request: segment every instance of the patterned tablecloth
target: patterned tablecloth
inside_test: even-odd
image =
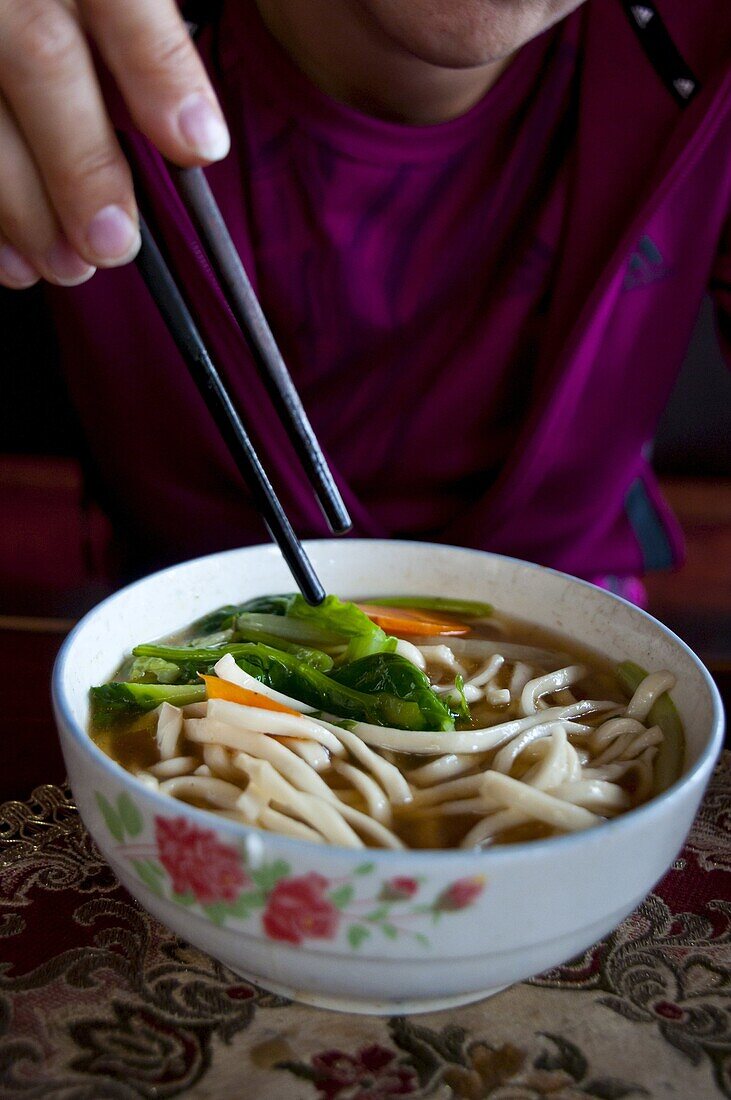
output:
[[[557,1100],[731,1097],[731,752],[720,763],[687,845],[661,884],[622,926],[579,958],[483,1002],[465,1008],[415,1017],[381,1018],[341,1015],[302,1006],[255,988],[180,939],[142,911],[117,882],[82,826],[68,792],[50,785],[38,788],[27,803],[7,802],[0,811],[0,1096],[92,1100],[187,1096],[239,1100],[380,1100],[398,1096],[510,1100]]]

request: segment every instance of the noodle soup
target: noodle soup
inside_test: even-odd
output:
[[[330,596],[319,608],[308,607],[300,597],[276,595],[216,610],[179,636],[136,647],[111,683],[92,689],[92,737],[103,750],[148,785],[170,796],[259,828],[315,842],[355,848],[482,848],[588,829],[642,803],[675,780],[682,764],[683,733],[668,693],[674,685],[673,675],[624,663],[617,668],[569,640],[472,601],[390,596],[355,605]]]

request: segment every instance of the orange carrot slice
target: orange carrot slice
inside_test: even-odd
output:
[[[299,712],[277,701],[255,691],[247,689],[215,676],[204,675],[200,674],[206,685],[206,691],[208,699],[218,698],[244,705],[285,713],[301,717]]]
[[[386,632],[403,635],[438,635],[451,636],[468,634],[472,630],[469,626],[431,612],[427,615],[416,610],[411,610],[366,604],[356,604],[373,622]]]

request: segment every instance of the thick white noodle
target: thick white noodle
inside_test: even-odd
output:
[[[332,725],[323,721],[323,725],[336,736],[340,738],[343,749],[349,751],[380,783],[395,806],[411,802],[412,794],[407,781],[399,769],[373,751],[357,733]]]
[[[483,687],[493,680],[505,662],[505,658],[499,653],[495,653],[488,659],[486,663],[464,682],[475,687]]]
[[[529,816],[524,812],[515,808],[509,808],[501,810],[486,817],[475,825],[464,837],[460,844],[460,848],[468,848],[477,847],[499,835],[509,829],[514,828],[531,820]]]
[[[513,808],[525,811],[529,816],[565,832],[577,831],[600,824],[602,818],[578,806],[573,805],[510,777],[499,773],[489,771],[484,774],[482,782],[482,792],[484,796],[507,808]]]
[[[191,740],[219,746],[226,744],[238,750],[231,763],[252,779],[252,789],[247,788],[240,804],[242,810],[251,818],[262,804],[265,793],[268,801],[275,800],[270,790],[261,784],[259,777],[271,774],[256,768],[252,773],[251,762],[252,758],[269,762],[273,771],[294,790],[315,796],[333,806],[348,820],[354,820],[364,830],[374,832],[375,826],[369,830],[364,823],[366,819],[361,813],[355,820],[351,808],[341,805],[336,794],[313,769],[282,744],[264,735],[242,730],[232,730],[210,718],[191,722],[189,736]],[[369,776],[360,776],[372,785],[371,796],[381,800],[390,811],[388,800]],[[387,824],[380,815],[375,819],[382,824]],[[378,840],[384,840],[384,834],[378,833]],[[395,846],[390,836],[388,846]]]
[[[495,755],[491,765],[492,769],[506,774],[510,773],[517,759],[529,745],[550,735],[557,724],[561,725],[565,732],[575,734],[582,734],[591,731],[591,727],[577,723],[566,721],[558,723],[543,721],[526,730],[502,747]]]
[[[141,770],[135,773],[136,778],[146,786],[151,789],[158,790],[160,785],[156,778],[146,770]]]
[[[213,774],[210,768],[205,764],[201,764],[203,765],[198,766],[193,773],[195,775],[202,776],[211,777]]]
[[[187,721],[186,728],[188,739],[196,743],[224,745],[245,754],[269,761],[284,778],[299,790],[330,799],[332,792],[318,773],[290,749],[273,737],[249,730],[235,729],[215,719],[207,718]],[[237,756],[231,761],[237,767]]]
[[[420,651],[425,661],[427,666],[436,666],[451,672],[455,675],[464,675],[465,669],[456,658],[453,648],[443,643],[439,643],[431,645],[420,645],[417,647]]]
[[[331,765],[331,755],[325,747],[316,741],[297,738],[283,738],[281,742],[308,763],[316,772],[325,772]]]
[[[660,728],[655,726],[648,729],[641,725],[636,732],[627,731],[621,734],[605,748],[604,752],[592,758],[592,766],[600,767],[615,760],[626,760],[639,756],[647,747],[658,745],[665,739]]]
[[[625,711],[626,716],[644,722],[648,715],[650,710],[659,697],[666,692],[670,691],[675,687],[676,679],[668,670],[662,670],[650,674],[643,680],[636,690]]]
[[[229,682],[267,697],[303,714],[312,713],[317,709],[294,698],[285,695],[273,689],[251,676],[239,667],[231,654],[227,654],[217,662],[214,668],[216,675]]]
[[[636,766],[637,774],[637,784],[635,792],[635,800],[641,802],[648,798],[652,792],[654,779],[653,765],[653,761],[658,751],[656,747],[652,746],[645,750],[643,754],[635,760],[630,762],[632,765]]]
[[[582,665],[571,665],[541,676],[529,681],[522,690],[520,701],[520,711],[524,714],[532,714],[536,712],[542,696],[571,686],[587,676],[588,669]]]
[[[179,754],[179,741],[182,730],[183,718],[181,710],[164,701],[159,709],[156,731],[156,740],[161,760],[170,759]]]
[[[270,801],[276,802],[276,809],[289,809],[333,843],[342,843],[348,847],[363,847],[363,843],[350,827],[351,824],[381,846],[394,849],[403,849],[404,845],[396,835],[379,822],[353,807],[337,801],[329,802],[315,795],[305,794],[297,791],[279,775],[268,761],[261,761],[251,757],[246,760],[240,759],[246,754],[239,754],[236,761],[238,765],[245,769],[259,790],[267,791]],[[349,837],[348,841],[332,840],[334,831],[344,837]]]
[[[334,755],[344,755],[344,750],[339,737],[333,735],[329,726],[319,720],[303,716],[299,717],[256,707],[251,707],[221,699],[213,699],[208,704],[208,717],[219,720],[232,727],[270,734],[274,736],[306,738],[320,742]]]
[[[322,834],[324,838],[332,843],[351,848],[363,848],[363,843],[336,808],[330,803],[316,796],[298,791],[278,773],[269,761],[257,759],[240,752],[235,759],[236,765],[246,772],[257,790],[266,794],[267,804],[274,803],[276,809],[288,811]]]
[[[562,785],[549,792],[554,798],[577,805],[605,816],[611,816],[630,807],[631,800],[625,791],[613,784],[600,781],[580,781]],[[465,836],[461,844],[463,848],[475,847],[492,840],[505,831],[535,820],[535,815],[515,806],[491,814],[475,825]]]
[[[604,722],[595,729],[588,740],[588,746],[593,754],[598,754],[621,735],[628,734],[635,735],[643,732],[645,728],[643,724],[635,719],[624,717],[614,717]]]
[[[459,693],[456,688],[456,684],[451,682],[444,684],[437,684],[433,685],[433,690],[439,695],[449,698],[453,697],[456,703],[459,699]],[[466,702],[472,704],[483,698],[484,693],[482,689],[466,683],[463,689]]]
[[[474,674],[464,681],[464,693],[466,701],[471,704],[485,697],[486,689],[491,686],[494,678],[504,663],[504,659],[501,655],[496,653],[491,656]],[[449,684],[435,686],[435,690],[440,694],[447,694],[456,691],[456,682]],[[508,692],[507,703],[511,700]]]
[[[240,772],[232,765],[230,753],[221,744],[203,744],[202,751],[204,762],[214,776],[234,782],[240,782]]]
[[[526,663],[517,661],[514,665],[509,686],[511,697],[519,702],[523,690],[525,686],[535,675],[535,669]]]
[[[344,818],[358,829],[360,833],[370,837],[377,845],[396,850],[404,849],[405,845],[390,829],[349,804],[337,803]]]
[[[426,660],[420,649],[412,643],[404,639],[399,639],[396,648],[395,652],[409,661],[422,671],[426,671]]]
[[[158,762],[148,768],[149,773],[153,775],[158,779],[164,779],[194,773],[199,763],[195,757],[187,756],[162,759]]]
[[[640,755],[647,747],[656,746],[662,743],[664,739],[664,734],[659,726],[653,726],[637,736],[625,750],[622,755],[622,759],[630,759]]]
[[[604,816],[610,816],[628,809],[631,804],[631,800],[625,791],[613,784],[600,781],[580,781],[561,785],[549,792],[552,797],[594,811]],[[477,846],[486,841],[491,840],[507,830],[511,829],[535,819],[535,815],[515,806],[511,806],[488,816],[474,826],[463,839],[461,847],[466,848]],[[439,807],[444,812],[448,807]]]
[[[333,764],[333,769],[351,783],[354,789],[361,794],[372,817],[386,826],[390,826],[392,821],[392,812],[390,802],[381,787],[374,781],[372,777],[354,766],[343,761],[335,760]]]
[[[367,744],[378,748],[423,755],[480,753],[499,747],[521,732],[539,723],[560,719],[572,720],[592,714],[617,709],[617,704],[611,701],[595,700],[581,700],[567,707],[547,708],[535,714],[480,729],[448,732],[444,731],[408,731],[358,722],[354,724],[352,732],[358,735]]]
[[[434,786],[414,790],[412,805],[415,809],[434,805],[454,798],[473,797],[482,793],[482,781],[485,773],[478,774],[449,780]]]
[[[241,789],[235,785],[219,779],[186,775],[167,779],[160,783],[160,791],[184,801],[193,798],[204,801],[215,807],[225,809],[234,809],[241,794]]]
[[[632,803],[630,796],[625,790],[616,784],[600,779],[582,779],[578,781],[561,784],[550,791],[553,796],[575,804],[602,815],[607,816],[629,809]]]
[[[511,694],[509,688],[499,688],[493,683],[488,683],[485,689],[485,698],[490,705],[496,708],[509,705],[511,701]]]
[[[410,785],[421,787],[431,786],[446,779],[456,777],[474,769],[481,762],[473,755],[461,755],[450,753],[438,756],[428,763],[412,770],[405,775]]]
[[[324,844],[325,840],[318,832],[294,818],[268,807],[261,812],[258,823],[263,827],[272,832],[309,841],[313,843]]]
[[[540,790],[550,790],[563,783],[576,781],[581,776],[581,769],[575,749],[569,744],[562,724],[556,723],[550,737],[541,741],[540,746],[543,751],[543,759],[538,762],[522,777],[522,781]]]
[[[634,736],[630,733],[623,733],[607,746],[603,753],[594,758],[594,763],[598,766],[608,763],[623,756],[626,750],[630,748]]]

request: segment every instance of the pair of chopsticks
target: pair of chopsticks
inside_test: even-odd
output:
[[[275,341],[202,169],[170,169],[182,200],[194,224],[239,328],[245,337],[258,370],[333,534],[343,534],[352,527],[350,517]],[[322,602],[326,593],[274,490],[242,420],[211,357],[192,314],[147,223],[141,218],[142,243],[136,264],[230,452],[250,490],[255,503],[305,599],[314,606]]]

